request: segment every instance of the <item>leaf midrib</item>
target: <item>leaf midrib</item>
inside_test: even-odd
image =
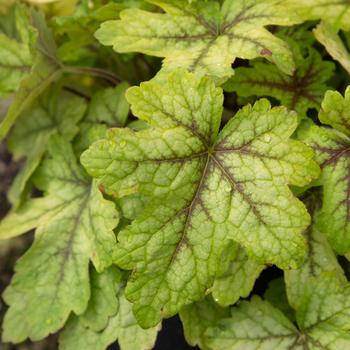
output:
[[[197,66],[201,63],[202,59],[215,43],[217,38],[227,36],[230,40],[235,39],[249,42],[262,49],[266,48],[263,44],[256,40],[243,35],[235,34],[233,28],[244,21],[249,21],[253,19],[264,18],[278,17],[278,16],[263,14],[250,14],[245,17],[243,16],[256,5],[252,4],[243,9],[240,13],[238,13],[232,21],[228,22],[224,19],[221,24],[216,27],[206,20],[203,16],[199,15],[195,16],[194,14],[187,12],[183,9],[184,16],[190,16],[196,20],[199,26],[205,29],[206,33],[195,35],[191,35],[186,33],[183,35],[157,35],[156,33],[149,36],[137,34],[133,35],[128,33],[128,37],[140,38],[150,38],[164,40],[200,41],[204,42],[204,46],[188,69],[193,72]]]
[[[181,237],[171,258],[169,265],[170,266],[173,264],[176,259],[177,255],[181,249],[182,246],[187,243],[187,232],[188,226],[190,223],[192,215],[192,212],[195,207],[196,202],[201,190],[207,176],[207,172],[209,165],[211,156],[209,152],[207,154],[207,158],[205,163],[199,183],[189,206],[189,207],[184,209],[184,211],[187,211],[187,214],[185,223]]]
[[[202,158],[205,154],[207,158],[204,167],[203,165],[202,175],[199,181],[196,189],[193,196],[189,202],[189,205],[179,211],[179,213],[187,212],[186,220],[185,223],[180,240],[177,244],[168,266],[171,266],[175,261],[177,256],[180,251],[182,246],[186,244],[190,247],[187,243],[188,243],[187,236],[187,232],[191,219],[191,215],[195,207],[199,200],[198,197],[200,196],[201,190],[209,174],[207,169],[210,167],[210,163],[213,162],[220,171],[229,182],[233,191],[237,191],[241,195],[243,199],[249,206],[257,219],[261,224],[266,225],[266,223],[263,219],[263,217],[249,196],[245,193],[243,188],[239,184],[227,170],[220,160],[215,156],[215,148],[213,153],[209,151],[201,153],[201,156],[197,156],[197,158]],[[204,211],[206,211],[204,205],[202,204]],[[183,159],[178,161],[184,161]],[[235,153],[240,153],[239,151]]]
[[[73,225],[69,231],[67,232],[69,237],[67,243],[64,248],[60,253],[61,257],[60,269],[57,281],[56,282],[55,294],[52,300],[58,299],[58,293],[62,282],[63,282],[66,270],[65,271],[65,267],[69,260],[72,253],[74,242],[77,236],[77,232],[76,231],[81,222],[81,219],[87,207],[91,195],[92,185],[86,188],[86,192],[83,197],[79,198],[80,195],[76,197],[73,201],[80,200],[79,206],[75,216]],[[63,210],[67,208],[66,205]]]

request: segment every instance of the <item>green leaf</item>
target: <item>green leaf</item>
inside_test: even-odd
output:
[[[153,348],[154,344],[156,340],[157,334],[161,327],[161,324],[146,330],[140,327],[135,318],[132,312],[132,305],[128,302],[124,296],[120,296],[120,301],[119,322],[120,328],[118,332],[118,342],[121,350],[147,350]]]
[[[0,140],[2,140],[7,134],[21,113],[27,109],[30,105],[49,85],[51,83],[59,78],[63,71],[63,67],[56,57],[56,49],[54,40],[50,31],[45,22],[43,14],[33,11],[31,12],[32,26],[37,29],[38,35],[36,46],[36,53],[31,70],[29,75],[24,77],[20,83],[17,92],[11,105],[8,110],[4,120],[0,123]]]
[[[249,349],[250,350],[267,349],[290,350],[302,350],[302,347],[298,347],[298,331],[291,321],[279,310],[266,301],[261,300],[259,297],[255,296],[249,301],[244,301],[240,303],[238,307],[233,308],[231,318],[221,320],[216,327],[209,328],[205,335],[205,343],[210,349],[231,350]]]
[[[337,279],[330,276],[329,278],[325,275],[308,283],[305,287],[305,291],[301,301],[300,307],[297,311],[297,321],[299,326],[307,336],[308,345],[312,348],[332,350],[345,349],[350,346],[350,326],[349,322],[350,312],[350,286],[348,283],[346,286],[338,284]]]
[[[188,343],[192,346],[198,345],[201,349],[205,350],[209,348],[207,348],[202,340],[202,338],[206,329],[213,326],[220,320],[225,317],[229,317],[230,313],[229,308],[223,308],[216,304],[210,296],[209,296],[201,301],[188,305],[184,307],[180,310],[180,317],[183,325],[185,337]]]
[[[120,282],[123,277],[121,271],[114,267],[110,267],[99,274],[95,269],[91,269],[91,279],[90,283],[91,287],[91,294],[88,306],[84,313],[79,317],[79,321],[86,327],[96,332],[102,331],[107,327],[110,317],[116,315],[119,309],[119,300],[115,297],[121,287],[121,283]],[[77,317],[79,316],[72,316],[73,317]]]
[[[90,145],[94,142],[106,138],[107,126],[104,124],[95,124],[81,122],[79,126],[79,134],[75,137],[73,145],[75,153],[80,156],[82,152],[89,148]]]
[[[340,287],[332,277],[320,279],[314,279],[305,286],[301,303],[297,311],[297,320],[298,330],[281,312],[266,301],[262,301],[259,297],[253,297],[250,302],[242,302],[237,308],[233,308],[231,318],[220,321],[216,327],[209,328],[206,333],[206,344],[210,349],[231,350],[247,349],[252,350],[264,349],[295,350],[309,349],[318,350],[334,350],[345,349],[350,346],[350,337],[349,333],[350,327],[348,320],[350,315],[350,285]]]
[[[24,6],[16,6],[15,10],[14,23],[15,30],[11,33],[12,37],[8,36],[0,31],[0,96],[8,94],[17,90],[21,81],[30,71],[33,59],[30,47],[31,46],[31,42],[35,40],[35,32],[31,26],[29,17],[27,10]]]
[[[326,273],[331,274],[338,280],[339,284],[345,284],[347,280],[344,273],[337,260],[336,256],[330,246],[324,234],[319,231],[314,221],[317,216],[316,208],[313,217],[313,222],[304,233],[304,235],[307,241],[307,255],[305,260],[299,269],[293,269],[285,271],[284,275],[287,288],[287,292],[289,303],[296,309],[298,309],[300,303],[300,299],[303,298],[304,291],[310,280],[310,279],[319,277],[320,279]],[[313,199],[314,203],[312,205],[317,205],[318,197],[317,199]],[[313,212],[312,208],[309,212]]]
[[[297,116],[283,107],[271,108],[268,100],[260,100],[253,106],[247,106],[237,113],[218,136],[222,106],[222,91],[211,81],[183,71],[176,71],[165,80],[154,80],[129,89],[127,98],[131,104],[134,115],[147,122],[153,127],[137,132],[127,129],[112,129],[106,139],[96,143],[82,155],[82,162],[92,176],[96,177],[107,193],[118,196],[138,192],[154,197],[143,213],[128,227],[118,235],[117,261],[120,266],[134,271],[126,289],[126,295],[134,304],[135,315],[142,326],[148,327],[158,323],[161,317],[173,315],[182,306],[202,297],[206,289],[212,284],[226,240],[230,238],[243,245],[259,263],[275,263],[283,268],[297,266],[304,257],[305,243],[301,233],[309,223],[309,217],[304,205],[294,197],[288,187],[287,183],[302,186],[318,175],[318,168],[312,159],[313,152],[300,142],[288,139],[297,126]]]
[[[85,311],[90,296],[89,275],[89,259],[99,272],[112,263],[112,253],[115,243],[113,228],[118,224],[118,214],[113,203],[104,199],[96,184],[89,179],[83,170],[77,163],[70,145],[58,137],[53,137],[49,147],[50,158],[45,161],[36,175],[37,186],[46,193],[45,197],[31,200],[18,210],[5,218],[0,226],[0,239],[9,235],[7,227],[12,227],[11,236],[20,234],[31,228],[37,227],[34,243],[24,256],[17,263],[11,284],[4,293],[4,299],[10,307],[5,317],[3,340],[18,343],[28,337],[34,340],[41,339],[61,328],[72,311],[78,315]]]
[[[321,19],[329,23],[338,29],[349,30],[350,28],[350,24],[348,19],[350,15],[350,3],[346,0],[287,0],[286,4],[290,9],[290,10],[295,12],[305,20],[312,20]]]
[[[120,84],[114,88],[108,88],[101,90],[97,91],[93,96],[90,103],[88,113],[85,121],[93,123],[105,123],[109,126],[120,127],[125,126],[126,122],[129,112],[129,105],[125,97],[125,93],[130,84],[126,82]]]
[[[307,47],[305,56],[299,43],[293,40],[287,40],[291,44],[296,65],[296,71],[290,76],[279,71],[277,67],[269,63],[265,63],[257,61],[251,63],[251,67],[240,67],[235,70],[235,75],[228,81],[224,85],[224,90],[229,92],[234,91],[240,96],[247,97],[254,95],[259,96],[270,96],[276,98],[284,105],[290,109],[297,111],[301,117],[305,117],[306,113],[309,108],[315,108],[319,110],[323,96],[327,88],[326,82],[333,76],[334,64],[327,61],[323,61],[321,55],[313,48]]]
[[[322,123],[329,125],[350,137],[350,86],[345,90],[344,98],[339,92],[333,91],[327,91],[327,92],[322,103],[322,109],[319,114],[319,118]]]
[[[115,19],[116,15],[122,10],[129,7],[135,7],[149,9],[153,9],[152,5],[140,0],[132,0],[128,1],[124,0],[118,0],[118,2],[112,1],[106,4],[106,1],[96,1],[92,2],[78,3],[75,11],[73,15],[65,16],[56,16],[53,20],[53,25],[55,34],[60,36],[65,37],[64,43],[59,48],[60,57],[64,58],[69,56],[69,49],[73,48],[78,49],[84,46],[94,44],[96,43],[96,39],[93,37],[93,33],[97,30],[100,24],[105,21]]]
[[[107,20],[114,19],[115,17],[123,7],[122,5],[112,2],[103,5],[95,2],[90,2],[90,6],[87,4],[86,6],[78,4],[78,7],[73,15],[65,16],[55,16],[52,24],[55,35],[62,40],[58,40],[61,44],[58,49],[58,55],[63,62],[71,61],[76,61],[83,57],[93,56],[93,54],[87,47],[96,46],[96,40],[93,35],[101,23]]]
[[[283,71],[290,75],[294,69],[292,55],[287,44],[273,35],[264,27],[268,25],[291,25],[299,22],[299,18],[294,15],[280,0],[269,0],[264,2],[257,0],[227,0],[220,6],[218,1],[198,2],[190,4],[185,0],[152,0],[151,2],[163,8],[166,13],[154,13],[136,9],[127,9],[120,13],[120,20],[104,22],[95,35],[102,44],[112,46],[116,52],[138,52],[159,57],[165,57],[163,64],[163,70],[168,71],[180,67],[186,68],[199,74],[206,74],[211,76],[217,81],[224,80],[233,74],[231,66],[236,57],[248,59],[259,57],[264,57],[273,62]]]
[[[343,43],[334,27],[322,21],[314,30],[314,34],[317,39],[326,49],[332,58],[340,63],[346,71],[350,74],[350,54]]]
[[[332,126],[337,129],[321,127],[314,125],[300,132],[300,138],[315,149],[316,159],[320,165],[322,170],[321,176],[318,182],[322,185],[323,191],[322,207],[317,219],[317,226],[320,231],[326,235],[335,251],[340,254],[344,254],[350,252],[350,204],[349,200],[350,186],[350,159],[349,155],[350,145],[350,87],[348,87],[343,98],[338,92],[328,91],[325,96],[322,106],[322,110],[319,115],[320,120],[324,123]]]
[[[100,24],[108,20],[112,20],[119,16],[121,10],[131,7],[135,7],[152,10],[154,6],[141,0],[121,0],[115,1],[95,0],[93,1],[79,1],[73,15],[63,16],[55,16],[51,22],[57,40],[60,44],[58,48],[58,55],[63,62],[73,64],[79,64],[83,61],[95,62],[100,56],[105,62],[106,56],[114,61],[119,60],[115,55],[110,55],[111,50],[103,50],[94,36],[94,32],[99,28]],[[125,77],[125,70],[132,71],[133,67],[127,64],[122,67],[118,66],[113,61],[113,70],[117,70]],[[131,73],[138,75],[140,72]]]
[[[26,156],[26,162],[16,177],[8,194],[11,203],[17,207],[20,203],[21,197],[29,179],[39,164],[47,148],[48,141],[51,135],[55,134],[59,134],[69,141],[73,138],[78,131],[76,124],[82,119],[86,109],[85,101],[81,98],[64,92],[57,91],[57,89],[52,89],[43,95],[28,109],[21,114],[9,138],[8,146],[16,160]]]
[[[237,302],[240,297],[247,297],[253,289],[255,281],[265,267],[264,265],[258,263],[251,258],[249,258],[244,250],[241,247],[238,251],[238,255],[232,260],[227,271],[222,275],[220,277],[216,278],[213,286],[211,290],[214,298],[216,302],[223,306],[228,306]]]
[[[79,134],[75,137],[73,145],[75,153],[79,156],[95,141],[105,138],[108,127],[119,126],[125,126],[129,113],[129,105],[125,97],[126,90],[129,86],[127,82],[123,82],[114,88],[99,89],[92,97],[88,106],[88,110],[83,120],[79,126]]]
[[[66,325],[64,330],[61,334],[59,340],[61,350],[74,350],[78,349],[95,350],[104,350],[117,339],[121,350],[145,350],[153,348],[160,325],[146,330],[142,329],[137,323],[131,311],[131,304],[125,298],[121,289],[117,297],[114,292],[114,297],[120,306],[117,314],[109,318],[107,325],[104,329],[98,332],[87,326],[82,322],[81,317],[72,317]]]

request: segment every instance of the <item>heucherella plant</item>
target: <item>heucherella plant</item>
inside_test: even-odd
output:
[[[248,253],[260,263],[274,263],[283,268],[295,267],[305,254],[305,243],[300,233],[309,225],[309,217],[302,203],[296,199],[288,188],[287,184],[303,186],[318,175],[318,168],[312,159],[312,151],[297,140],[287,140],[297,126],[296,116],[282,107],[271,109],[268,100],[260,100],[253,106],[246,106],[218,133],[222,108],[222,91],[206,78],[198,78],[190,73],[175,71],[165,80],[148,82],[129,90],[127,96],[134,114],[151,124],[151,128],[136,132],[125,129],[112,129],[104,140],[97,142],[81,156],[82,163],[93,177],[97,178],[106,193],[117,196],[136,191],[152,197],[145,210],[132,224],[119,233],[115,259],[121,267],[136,270],[126,292],[134,302],[135,315],[143,326],[154,325],[160,321],[162,315],[169,316],[177,312],[181,306],[204,295],[214,276],[227,240],[231,239],[245,247]],[[281,201],[274,203],[268,202],[271,196],[282,197]]]
[[[30,349],[32,343],[46,339],[49,348],[64,350],[105,350],[110,347],[133,350],[184,348],[180,339],[163,342],[171,330],[167,319],[174,316],[189,346],[207,350],[273,349],[278,350],[337,350],[350,348],[350,162],[350,4],[345,1],[315,0],[135,0],[17,1],[0,6],[0,135],[5,151],[0,151],[0,198],[0,259],[4,258],[4,271],[13,269],[5,265],[15,257],[12,280],[1,290],[5,308],[1,308],[2,346],[9,342]],[[6,168],[19,168],[8,182]],[[12,250],[19,241],[22,249]]]

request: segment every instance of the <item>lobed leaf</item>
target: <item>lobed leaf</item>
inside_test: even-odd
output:
[[[125,93],[129,85],[126,81],[122,83],[118,84],[118,86],[114,88],[107,88],[99,91],[94,94],[89,105],[88,113],[86,117],[85,121],[91,123],[104,123],[112,127],[121,127],[125,126],[126,122],[129,112],[129,105],[125,98]]]
[[[332,58],[340,63],[346,71],[350,74],[350,54],[347,50],[344,44],[340,38],[336,30],[330,25],[322,21],[314,30],[314,34],[317,39],[326,49]]]
[[[106,316],[110,316],[107,320],[107,325],[98,331],[92,327],[89,327],[83,320],[84,315],[71,317],[64,330],[61,334],[59,340],[61,350],[73,350],[77,349],[96,350],[105,350],[109,345],[117,340],[121,350],[146,350],[152,348],[156,340],[157,334],[160,329],[160,326],[145,330],[138,325],[131,311],[131,305],[125,298],[123,292],[123,282],[121,278],[117,278],[118,271],[114,271],[114,281],[110,280],[109,287],[117,284],[119,290],[117,294],[115,288],[109,288],[105,284],[101,285],[101,292],[108,293],[108,299],[114,300],[119,306],[118,311],[112,316],[108,307],[100,302],[95,305],[97,314]],[[100,278],[105,274],[109,274],[112,270],[103,271]]]
[[[307,253],[306,258],[300,268],[296,269],[292,269],[284,272],[284,276],[286,284],[286,288],[289,304],[295,308],[293,309],[298,309],[304,294],[305,286],[307,286],[310,280],[317,278],[323,278],[324,275],[331,275],[337,280],[339,284],[346,284],[347,282],[344,272],[338,262],[336,256],[327,240],[326,235],[320,232],[317,226],[318,212],[318,198],[308,198],[309,210],[312,215],[312,224],[303,232],[307,242]]]
[[[77,123],[81,120],[86,110],[86,106],[85,102],[82,98],[66,93],[51,89],[37,100],[31,107],[21,114],[9,137],[8,146],[15,159],[26,157],[26,162],[17,175],[8,193],[8,197],[16,209],[21,202],[21,198],[26,188],[27,182],[38,166],[46,150],[50,136],[54,134],[59,134],[69,141],[73,138],[78,131]]]
[[[133,113],[152,127],[138,132],[127,129],[112,129],[107,138],[96,143],[82,155],[81,161],[92,176],[96,177],[107,193],[119,196],[139,192],[152,197],[145,210],[134,222],[119,233],[115,260],[122,268],[134,270],[126,289],[126,295],[134,304],[134,314],[143,327],[155,325],[161,318],[173,315],[184,305],[203,297],[206,289],[210,287],[217,272],[219,259],[228,239],[232,239],[244,246],[249,254],[260,263],[275,263],[283,268],[297,266],[304,256],[305,243],[301,233],[309,223],[309,217],[305,208],[292,194],[287,183],[302,186],[318,175],[318,168],[312,159],[313,154],[309,148],[297,141],[288,139],[297,126],[296,115],[282,107],[271,109],[268,100],[260,100],[253,106],[247,106],[237,113],[218,136],[222,106],[222,91],[206,78],[201,79],[190,73],[177,70],[165,80],[155,80],[130,89],[127,94]]]
[[[56,57],[56,49],[54,40],[50,31],[45,22],[44,15],[33,10],[31,13],[32,25],[37,30],[38,34],[36,45],[36,52],[30,73],[24,77],[19,84],[17,92],[11,105],[8,110],[6,115],[0,125],[0,140],[2,140],[7,134],[21,113],[25,111],[36,98],[54,81],[58,79],[63,72],[63,67]]]
[[[349,327],[348,318],[350,314],[350,307],[349,302],[350,290],[349,286],[341,286],[331,277],[327,278],[323,276],[322,279],[315,279],[306,284],[300,304],[297,310],[297,327],[279,310],[266,301],[262,300],[258,297],[253,297],[250,302],[244,301],[237,307],[232,309],[232,314],[231,318],[221,320],[217,326],[208,329],[206,333],[206,345],[212,349],[233,350],[244,349],[254,350],[267,349],[292,350],[312,349],[319,350],[325,349],[329,350],[346,349],[350,344]]]
[[[321,127],[314,125],[305,130],[300,132],[300,136],[303,141],[314,148],[316,155],[316,160],[320,164],[322,171],[319,181],[323,188],[322,201],[323,204],[317,219],[317,227],[322,233],[326,234],[334,250],[340,254],[344,254],[350,251],[350,204],[349,200],[350,186],[350,160],[349,153],[350,141],[349,137],[350,117],[350,88],[348,87],[343,98],[338,92],[328,91],[325,96],[322,106],[322,110],[319,115],[320,120],[324,123],[332,126],[336,129]]]
[[[121,282],[123,275],[121,271],[113,266],[99,273],[94,269],[91,269],[91,278],[90,282],[91,290],[91,295],[89,301],[88,306],[82,315],[78,316],[72,316],[72,318],[78,317],[81,323],[92,331],[99,332],[104,330],[108,325],[109,319],[117,314],[119,310],[119,301],[116,297],[123,284]]]
[[[305,20],[312,20],[321,19],[339,29],[348,30],[350,29],[350,24],[348,19],[350,15],[350,3],[346,0],[287,0],[286,6],[290,7],[290,11],[295,11]]]
[[[205,336],[206,338],[205,343],[210,349],[233,350],[243,349],[256,350],[264,349],[293,350],[300,350],[303,348],[297,346],[298,342],[298,331],[291,321],[279,310],[266,301],[261,300],[259,297],[255,296],[249,301],[242,301],[238,307],[233,308],[231,318],[221,320],[216,327],[209,328],[206,332]]]
[[[30,19],[25,7],[18,5],[15,9],[15,14],[13,19],[15,30],[11,32],[11,36],[4,32],[0,32],[0,96],[4,96],[17,90],[22,79],[28,75],[33,61],[32,53],[30,47],[35,38],[35,33],[30,24]]]
[[[221,307],[215,303],[211,297],[207,296],[206,298],[200,301],[186,306],[181,309],[179,314],[183,325],[185,337],[187,341],[192,347],[197,345],[203,350],[209,349],[203,341],[203,336],[206,329],[210,327],[215,325],[218,321],[226,317],[229,317],[230,313],[229,309]]]
[[[13,280],[4,293],[4,299],[10,307],[5,316],[3,340],[18,343],[28,337],[34,340],[39,340],[61,328],[72,311],[78,315],[84,312],[90,297],[89,274],[89,261],[91,260],[99,272],[112,263],[112,252],[115,242],[113,228],[118,224],[118,213],[112,203],[104,199],[96,184],[89,179],[82,168],[78,165],[70,145],[57,136],[52,138],[49,148],[51,158],[46,160],[36,175],[39,186],[47,195],[43,197],[31,200],[3,220],[0,225],[0,238],[9,237],[8,227],[12,227],[11,236],[20,234],[31,228],[37,228],[34,243],[24,256],[17,263]]]
[[[345,285],[338,284],[337,279],[325,276],[310,283],[306,286],[304,294],[301,300],[301,303],[296,315],[299,326],[307,336],[309,347],[313,346],[317,349],[325,349],[335,350],[341,348],[346,348],[350,346],[349,325],[348,321],[350,313],[350,288],[349,284]]]
[[[328,61],[323,61],[321,55],[314,49],[308,46],[306,50],[306,55],[302,53],[302,48],[299,43],[293,40],[288,40],[293,50],[293,55],[296,65],[296,69],[292,75],[288,75],[283,73],[275,66],[269,63],[257,62],[252,62],[250,67],[240,67],[235,70],[235,75],[226,82],[223,87],[225,91],[235,91],[239,96],[246,97],[254,95],[259,96],[270,96],[279,100],[282,104],[290,109],[297,111],[301,117],[306,117],[306,113],[310,107],[319,110],[323,96],[327,88],[326,82],[332,77],[334,69],[334,64]]]
[[[264,28],[268,25],[291,25],[299,22],[300,18],[296,16],[279,0],[269,0],[265,1],[253,0],[226,0],[220,5],[219,1],[195,2],[189,4],[187,0],[165,0],[161,1],[154,0],[150,1],[162,8],[166,14],[154,13],[137,9],[128,9],[120,12],[120,20],[104,22],[95,34],[97,39],[104,45],[110,45],[118,52],[138,52],[159,57],[165,57],[163,64],[163,71],[173,70],[180,67],[194,71],[198,74],[208,74],[217,81],[223,81],[233,74],[231,65],[237,57],[247,59],[259,57],[264,57],[273,62],[285,73],[290,74],[294,71],[294,63],[288,45]]]

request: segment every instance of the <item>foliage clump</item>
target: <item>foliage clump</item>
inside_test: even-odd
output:
[[[0,102],[9,106],[0,123],[0,136],[14,159],[23,162],[6,196],[12,208],[0,222],[0,238],[5,251],[13,238],[35,230],[33,243],[15,264],[14,275],[2,296],[8,308],[3,320],[2,342],[38,341],[58,332],[60,350],[103,350],[116,341],[122,350],[140,350],[154,347],[163,319],[179,314],[187,342],[204,350],[243,349],[325,349],[334,350],[350,348],[350,285],[348,281],[350,246],[350,3],[324,0],[212,0],[26,1],[0,5]]]

